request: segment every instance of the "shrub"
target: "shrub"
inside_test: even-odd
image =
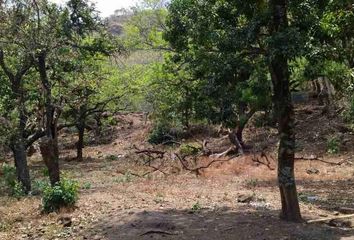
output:
[[[43,206],[43,210],[48,213],[53,212],[58,210],[62,207],[73,207],[78,199],[78,192],[79,186],[77,182],[75,181],[63,178],[61,181],[54,186],[48,186],[44,189],[42,201]]]
[[[256,188],[258,186],[259,182],[259,181],[258,179],[254,179],[253,178],[245,180],[245,187],[250,188]]]
[[[92,184],[89,182],[85,182],[82,186],[81,188],[84,189],[91,189],[92,188]]]
[[[173,140],[173,136],[171,135],[170,134],[170,127],[165,123],[160,122],[156,124],[150,133],[149,137],[148,142],[152,144],[158,144],[172,140]]]
[[[193,205],[191,209],[191,212],[197,212],[201,210],[202,208],[200,203],[198,202],[197,202],[194,204]]]
[[[109,155],[105,157],[106,160],[111,161],[115,161],[119,160],[119,157],[115,155]]]
[[[49,177],[49,172],[48,168],[43,168],[42,171],[42,175],[45,177]]]
[[[44,190],[51,185],[49,183],[48,181],[39,180],[35,180],[32,185],[32,192],[31,190],[32,195],[39,195],[43,194]]]
[[[190,143],[186,144],[181,144],[179,150],[181,154],[186,156],[189,155],[196,155],[202,150],[202,146],[198,143]]]
[[[334,154],[339,153],[339,147],[340,143],[337,137],[332,137],[327,140],[327,152],[331,154]]]
[[[25,195],[22,184],[17,180],[16,170],[15,167],[11,166],[7,164],[4,164],[2,167],[3,178],[1,180],[2,184],[11,196],[18,198]]]
[[[2,179],[6,187],[11,187],[15,185],[17,179],[16,175],[16,171],[15,167],[11,166],[7,164],[4,164],[2,167],[3,179]]]

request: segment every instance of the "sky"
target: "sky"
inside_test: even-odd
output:
[[[107,17],[112,14],[113,14],[115,10],[122,8],[128,8],[135,5],[138,1],[139,0],[89,0],[92,2],[96,4],[97,10],[101,12],[101,16],[103,17]],[[66,1],[64,0],[51,0],[52,2],[59,3],[63,3]]]

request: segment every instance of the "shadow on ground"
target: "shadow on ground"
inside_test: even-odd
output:
[[[194,213],[187,210],[136,211],[127,212],[116,215],[108,215],[93,227],[94,236],[85,236],[89,239],[96,239],[100,238],[112,240],[167,239],[176,240],[190,239],[207,240],[242,240],[250,239],[255,240],[278,239],[329,240],[354,239],[354,229],[347,229],[332,228],[326,225],[298,223],[290,223],[279,220],[277,215],[277,211],[237,211],[224,208],[217,210],[202,210]]]
[[[353,187],[354,183],[354,179],[345,179],[341,180],[323,180],[319,181],[303,180],[297,180],[298,191],[299,195],[299,200],[308,203],[312,204],[321,209],[332,211],[337,211],[342,208],[349,208],[354,209],[354,189]],[[261,189],[266,188],[274,188],[276,185],[276,180],[271,181],[259,181],[256,183],[256,187]],[[315,200],[308,200],[308,198],[312,198]]]

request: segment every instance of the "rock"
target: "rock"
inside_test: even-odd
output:
[[[338,209],[338,212],[345,214],[354,214],[354,208],[342,207]]]
[[[313,174],[319,174],[320,171],[317,169],[312,167],[308,169],[307,168],[306,173],[310,175]]]
[[[319,198],[316,196],[307,196],[307,200],[310,202],[314,202],[318,200]]]
[[[72,220],[71,216],[67,215],[62,215],[64,216],[60,216],[58,219],[58,222],[64,226],[62,227],[70,227],[72,224]]]
[[[330,220],[328,223],[329,226],[340,227],[342,227],[351,228],[353,225],[352,221],[348,220],[338,219],[332,219],[334,220]]]
[[[93,238],[93,240],[101,240],[103,238],[99,235],[95,235]]]
[[[237,202],[244,203],[248,203],[252,201],[253,199],[254,201],[254,196],[252,195],[239,195],[237,199]]]

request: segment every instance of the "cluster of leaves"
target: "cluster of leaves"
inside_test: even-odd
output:
[[[48,213],[56,211],[63,207],[73,207],[77,201],[78,199],[78,193],[79,187],[78,182],[64,178],[61,181],[54,186],[48,186],[44,188],[42,202],[43,206],[43,210]]]

